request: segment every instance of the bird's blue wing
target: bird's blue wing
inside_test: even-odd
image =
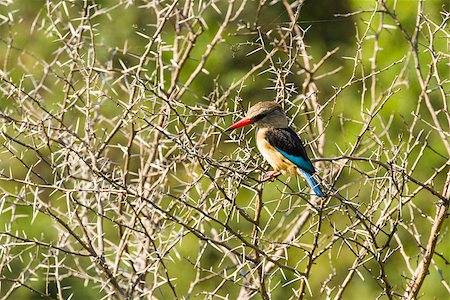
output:
[[[290,161],[296,165],[302,170],[312,175],[315,171],[314,167],[311,162],[307,155],[306,150],[298,136],[291,128],[272,128],[267,130],[265,138],[269,143],[271,145],[285,157]]]

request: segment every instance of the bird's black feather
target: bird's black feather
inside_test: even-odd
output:
[[[306,149],[298,136],[295,131],[290,128],[268,128],[265,137],[268,142],[279,151],[286,154],[285,157],[305,171],[311,174],[315,172],[315,169],[307,155]]]

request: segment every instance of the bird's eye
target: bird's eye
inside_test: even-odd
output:
[[[258,121],[265,117],[267,114],[267,112],[262,112],[264,113],[261,113],[257,115],[252,118],[253,121]]]

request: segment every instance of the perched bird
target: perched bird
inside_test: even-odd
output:
[[[251,124],[255,124],[257,128],[256,137],[257,147],[263,156],[275,170],[269,172],[269,177],[273,179],[277,178],[281,173],[286,174],[302,174],[317,196],[325,197],[320,186],[313,177],[315,169],[307,155],[306,150],[295,131],[288,127],[288,120],[282,108],[278,103],[271,101],[261,102],[251,107],[248,112],[246,118],[230,126],[227,131],[242,127]]]

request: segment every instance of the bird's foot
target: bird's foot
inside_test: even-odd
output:
[[[267,176],[265,180],[275,181],[280,174],[281,176],[281,172],[277,171],[271,171],[267,173]]]

